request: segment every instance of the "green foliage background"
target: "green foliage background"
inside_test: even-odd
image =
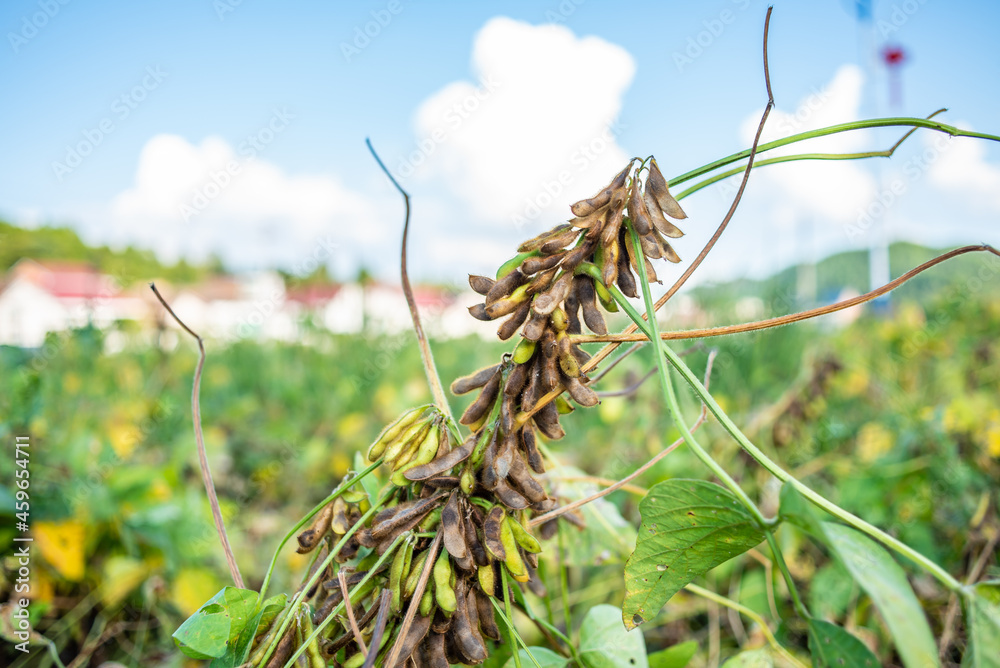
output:
[[[719,349],[711,386],[720,403],[773,457],[818,491],[897,536],[959,576],[999,529],[996,484],[1000,476],[1000,342],[1000,270],[974,255],[937,270],[934,279],[883,314],[870,312],[841,330],[823,321],[705,342]],[[181,665],[168,636],[184,618],[228,582],[197,467],[188,401],[197,349],[184,337],[175,348],[136,344],[106,354],[102,332],[86,329],[51,337],[38,352],[0,347],[0,440],[31,436],[31,519],[38,538],[33,566],[34,622],[71,660],[95,632],[94,662],[115,658],[144,665]],[[408,407],[429,400],[413,335],[396,336],[321,336],[312,346],[245,341],[224,349],[209,344],[201,401],[208,451],[231,538],[249,588],[258,588],[274,547],[290,526],[333,487],[384,424]],[[603,478],[621,478],[677,437],[652,381],[630,397],[618,397],[564,419],[568,437],[550,445],[563,463]],[[791,528],[780,535],[791,556],[789,564],[815,612],[848,627],[892,660],[884,629],[869,603],[839,565]],[[602,522],[623,517],[638,527],[637,496],[618,491],[582,536],[570,536],[588,564],[571,569],[571,603],[581,611],[599,603],[621,604],[621,563],[633,546],[607,541]],[[692,666],[705,659],[709,621],[705,602],[682,591],[644,630],[651,650],[691,639],[701,644]],[[704,442],[770,515],[776,511],[778,490],[713,423],[702,428]],[[714,569],[706,584],[769,617],[766,571],[753,559],[738,559]],[[507,346],[470,339],[433,343],[438,366],[446,381],[496,360]],[[705,469],[682,448],[635,482],[644,487],[675,477],[706,478]],[[922,577],[914,581],[936,634],[940,634],[949,596],[934,582]],[[729,322],[742,288],[724,286],[698,295],[716,322]],[[602,389],[624,388],[654,366],[645,349],[608,374]],[[769,315],[787,311],[788,279],[757,285]],[[11,456],[2,459],[0,513],[13,508]],[[283,555],[274,591],[294,589],[295,582],[280,580],[305,565],[297,555]],[[687,359],[694,370],[703,370],[708,352],[698,349]],[[803,630],[785,629],[786,642],[804,644]],[[14,518],[5,518],[1,539],[9,546]],[[681,393],[689,416],[698,410],[690,394]],[[5,562],[4,595],[11,591],[10,563]],[[5,644],[0,650],[11,663],[18,659]],[[995,555],[986,573],[1000,575]],[[724,658],[738,649],[726,644]],[[454,398],[456,411],[468,402]]]

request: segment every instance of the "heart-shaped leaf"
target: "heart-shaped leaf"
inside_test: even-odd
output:
[[[733,495],[718,485],[704,481],[675,479],[656,484],[639,504],[642,521],[635,550],[627,561],[625,569],[626,594],[622,609],[622,619],[627,629],[631,629],[657,614],[660,608],[680,589],[709,570],[757,545],[764,540],[764,534],[756,527],[752,518]]]
[[[174,641],[184,654],[192,658],[204,660],[221,658],[226,655],[228,647],[235,647],[236,641],[245,627],[249,624],[254,616],[259,596],[257,592],[233,587],[225,587],[182,624],[173,634]]]

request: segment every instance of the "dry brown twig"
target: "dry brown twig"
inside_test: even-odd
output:
[[[368,649],[364,641],[356,620],[353,609],[353,605],[351,601],[344,570],[339,570],[337,576],[338,582],[343,598],[345,605],[348,621],[356,642],[362,654],[367,657]]]
[[[159,292],[154,283],[150,283],[150,287],[159,301],[178,324],[197,341],[200,353],[194,376],[192,394],[192,411],[197,450],[203,481],[211,508],[217,532],[222,544],[228,566],[235,584],[239,588],[246,588],[229,541],[210,469],[205,448],[201,423],[199,398],[201,378],[206,357],[203,339],[185,324],[177,315]]]
[[[390,609],[391,595],[389,589],[383,589],[378,602],[378,611],[376,619],[376,625],[371,637],[371,645],[374,649],[379,647],[385,630]],[[378,653],[377,650],[367,654],[362,668],[373,668]]]
[[[408,632],[418,611],[420,603],[439,551],[443,538],[443,532],[438,532],[428,551],[428,555],[402,624],[400,628],[395,642],[385,664],[385,668],[393,668],[397,662]]]

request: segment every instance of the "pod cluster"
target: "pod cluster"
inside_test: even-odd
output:
[[[541,596],[546,590],[535,572],[542,545],[527,527],[528,516],[554,510],[558,505],[536,477],[546,470],[537,438],[558,439],[565,435],[558,418],[574,409],[562,396],[542,404],[543,397],[561,386],[578,405],[593,406],[599,401],[581,368],[590,357],[569,338],[584,327],[597,334],[608,333],[602,310],[618,310],[605,285],[616,284],[626,296],[637,297],[635,273],[656,282],[650,259],[680,260],[667,241],[682,234],[666,217],[685,218],[653,158],[633,172],[635,159],[595,196],[572,204],[573,219],[520,245],[519,254],[500,268],[496,279],[470,275],[470,286],[486,298],[469,311],[484,321],[503,318],[497,334],[505,341],[520,331],[519,343],[503,361],[456,380],[450,388],[456,395],[479,391],[458,422],[469,427],[472,435],[462,440],[456,424],[432,405],[409,410],[384,429],[367,452],[370,461],[382,461],[391,471],[382,506],[372,514],[368,495],[358,490],[345,492],[322,509],[298,537],[299,553],[318,551],[308,581],[337,544],[340,550],[306,594],[311,615],[298,610],[267,666],[284,664],[309,633],[344,605],[341,577],[353,594],[349,603],[365,644],[370,646],[381,596],[388,596],[391,613],[377,650],[376,665],[381,665],[400,635],[404,610],[415,604],[418,611],[401,642],[400,663],[417,668],[481,663],[487,659],[487,640],[501,641],[493,604],[502,597],[504,574]],[[339,613],[341,623],[331,624],[304,656],[309,666],[336,665],[361,668],[365,658],[352,631]],[[586,261],[601,269],[602,282],[576,271]],[[643,254],[637,258],[627,233],[629,224],[639,235]],[[419,579],[427,566],[432,574],[419,600],[414,602]],[[555,534],[558,519],[539,525],[541,539]],[[273,623],[254,653],[259,657],[278,625]],[[582,527],[579,513],[565,513],[560,518]],[[439,534],[442,548],[435,556],[431,547]],[[648,171],[643,184],[638,176],[643,167]],[[395,545],[391,559],[383,556]]]

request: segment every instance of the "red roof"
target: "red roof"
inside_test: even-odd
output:
[[[321,284],[316,284],[295,288],[287,292],[287,300],[300,303],[308,307],[312,308],[323,304],[334,298],[341,288],[339,285]]]
[[[62,262],[23,260],[18,262],[12,270],[13,275],[31,282],[56,297],[61,298],[94,299],[100,298],[104,299],[115,297],[119,292],[111,277],[101,274],[91,265],[81,262]]]

